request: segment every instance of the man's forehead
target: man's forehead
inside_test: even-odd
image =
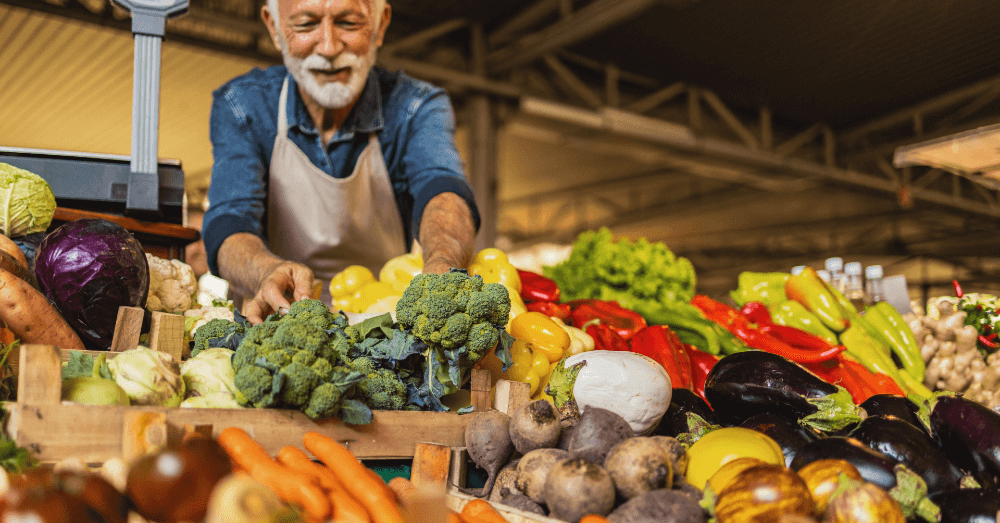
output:
[[[288,10],[306,6],[321,7],[325,9],[329,9],[335,12],[346,11],[358,11],[366,13],[370,13],[374,11],[375,0],[278,0],[282,12],[288,12]]]

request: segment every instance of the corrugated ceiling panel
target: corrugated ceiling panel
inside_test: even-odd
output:
[[[133,42],[131,35],[105,28],[0,5],[0,145],[61,150],[121,154],[129,154],[131,149]],[[267,67],[263,63],[172,43],[168,40],[162,45],[159,156],[181,159],[190,186],[206,184],[211,165],[211,149],[208,124],[212,91],[228,80],[255,67]]]

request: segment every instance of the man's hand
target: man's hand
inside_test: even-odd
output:
[[[251,324],[261,323],[265,317],[290,306],[289,295],[292,302],[312,297],[313,272],[305,265],[280,259],[269,251],[261,238],[249,233],[236,233],[227,238],[219,249],[218,262],[221,277],[229,281],[235,291],[244,296],[254,296],[244,304],[244,315]]]
[[[471,258],[474,247],[475,229],[469,208],[463,199],[457,194],[447,192],[436,195],[428,202],[421,219],[419,238],[420,243],[423,247],[424,266],[423,273],[427,274],[448,272],[450,268],[466,268]]]
[[[282,261],[273,267],[262,279],[257,292],[253,298],[244,304],[244,315],[251,324],[261,323],[268,315],[288,309],[293,302],[312,297],[313,273],[307,266],[298,263],[287,261]],[[291,302],[287,298],[288,294],[292,296]]]

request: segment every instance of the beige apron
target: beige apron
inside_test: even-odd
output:
[[[368,146],[363,150],[351,175],[345,178],[335,178],[314,165],[309,159],[287,136],[288,127],[286,108],[289,81],[286,77],[281,94],[278,113],[277,130],[269,172],[268,195],[268,241],[270,250],[281,258],[305,264],[312,269],[316,278],[322,281],[322,300],[330,305],[329,279],[349,265],[363,265],[377,274],[387,260],[406,253],[404,229],[376,133],[370,133]]]

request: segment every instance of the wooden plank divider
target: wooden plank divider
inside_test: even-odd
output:
[[[416,443],[410,478],[416,488],[439,488],[443,492],[446,487],[451,467],[451,447],[443,445],[428,443]]]
[[[165,352],[171,355],[178,363],[182,361],[186,347],[184,343],[184,326],[185,320],[183,315],[160,312],[152,312],[149,337],[149,349],[156,351]]]
[[[489,410],[492,406],[491,395],[491,375],[490,370],[474,368],[471,371],[471,401],[474,411],[480,412]]]
[[[141,332],[144,313],[144,308],[121,306],[119,309],[110,350],[114,352],[122,352],[138,347]]]
[[[57,405],[61,403],[62,383],[60,349],[50,345],[27,344],[20,347],[18,377],[18,395],[19,401],[39,405]]]
[[[511,416],[521,405],[530,401],[530,384],[523,382],[519,382],[501,379],[496,382],[496,393],[495,408],[500,411]]]

